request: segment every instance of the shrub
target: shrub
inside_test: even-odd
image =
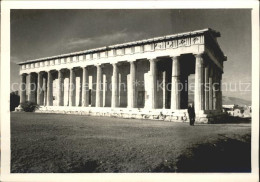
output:
[[[10,95],[10,111],[14,111],[17,106],[18,108],[20,100],[20,96],[15,92],[11,92]]]
[[[39,106],[39,105],[36,104],[32,102],[27,101],[23,103],[21,103],[21,105],[22,109],[26,112],[33,112],[40,107]]]

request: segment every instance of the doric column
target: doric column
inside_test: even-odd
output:
[[[215,80],[216,84],[216,110],[219,110],[219,99],[220,101],[219,96],[219,88],[220,90],[219,83],[219,71],[217,68],[216,73],[216,82]]]
[[[34,103],[36,102],[35,97],[36,89],[35,78],[33,73],[30,73],[29,76],[29,88],[28,99],[29,101]]]
[[[44,78],[44,106],[47,106],[47,94],[48,80],[48,75],[47,77],[48,74],[44,76],[45,80]]]
[[[107,76],[108,75],[104,74],[102,76],[102,93],[101,91],[102,97],[102,107],[106,107],[107,105],[106,101],[107,93]],[[112,98],[111,96],[110,100]]]
[[[198,111],[204,110],[204,83],[203,85],[204,79],[204,62],[202,54],[197,54],[196,56],[195,54],[196,60],[195,67],[195,105],[195,112],[200,112]]]
[[[209,110],[213,110],[213,69],[211,64],[210,63],[209,72]]]
[[[213,80],[213,110],[216,110],[217,108],[217,92],[218,88],[217,79],[217,71],[215,66],[214,65]]]
[[[151,90],[150,92],[151,94],[150,100],[151,104],[151,109],[155,109],[157,106],[157,59],[151,59],[149,60],[150,62],[150,75],[151,81],[150,79],[151,87],[150,86]]]
[[[60,106],[64,106],[64,74],[62,70],[58,70],[58,90],[59,88],[58,93],[58,105]]]
[[[209,65],[205,65],[204,71],[205,73],[205,82],[204,80],[205,84],[204,88],[205,94],[205,100],[204,98],[205,104],[205,110],[209,110]]]
[[[219,108],[222,112],[222,73],[220,73],[219,78]]]
[[[96,107],[100,107],[101,105],[101,82],[102,72],[101,65],[96,65],[97,69],[97,73],[96,80],[97,80],[96,83]]]
[[[114,63],[113,66],[112,84],[112,94],[111,107],[114,108],[114,107],[118,107],[118,65],[117,67],[116,63]]]
[[[20,77],[20,104],[25,102],[26,100],[26,74],[21,74]]]
[[[136,99],[135,88],[136,70],[136,66],[134,61],[130,61],[130,72],[129,87],[127,91],[129,92],[128,104],[128,108],[135,108],[136,106]]]
[[[180,69],[179,56],[175,56],[173,57],[172,58],[172,80],[171,97],[171,109],[174,110],[180,109],[181,103],[180,101],[181,97],[181,91],[179,87],[180,87]]]
[[[83,70],[82,73],[82,107],[86,107],[89,106],[89,81],[87,67],[83,67],[82,70]]]
[[[39,105],[43,105],[43,98],[42,100],[43,96],[43,77],[42,72],[38,72],[38,79],[37,84],[38,82],[37,89],[37,104]]]
[[[53,79],[52,72],[50,71],[48,71],[47,86],[47,106],[53,106]]]
[[[163,79],[162,77],[163,83],[163,109],[166,109],[167,107],[167,103],[168,93],[166,85],[167,85],[167,75],[166,71],[163,71],[162,75]]]
[[[75,106],[75,102],[76,100],[75,96],[76,90],[76,82],[75,71],[72,67],[70,70],[70,77],[69,92],[69,106]]]
[[[215,80],[216,84],[216,88],[217,86],[216,91],[216,107],[215,105],[216,110],[222,110],[222,91],[221,84],[222,74],[220,70],[218,69],[216,73],[216,82]]]
[[[78,98],[76,102],[76,106],[82,106],[82,83],[83,79],[82,81],[83,78],[81,73],[79,77],[80,81],[79,79],[78,93],[76,95],[78,94]],[[82,70],[76,69],[80,72]]]

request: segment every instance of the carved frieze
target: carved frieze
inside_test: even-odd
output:
[[[165,42],[157,42],[159,43],[155,43],[154,46],[154,50],[166,49],[165,48]]]

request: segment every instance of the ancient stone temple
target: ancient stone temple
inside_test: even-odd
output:
[[[130,118],[140,118],[159,119],[171,121],[180,121],[184,122],[189,120],[187,109],[189,100],[194,100],[195,111],[196,115],[196,122],[200,122],[205,123],[213,121],[221,115],[222,109],[222,100],[221,83],[223,71],[223,63],[226,59],[216,40],[221,34],[209,28],[201,30],[165,36],[88,50],[27,61],[19,63],[20,67],[21,88],[20,95],[20,102],[31,101],[41,106],[37,112],[71,113],[76,114],[111,116]],[[187,85],[193,84],[193,90],[188,89]],[[188,79],[194,74],[194,80]]]

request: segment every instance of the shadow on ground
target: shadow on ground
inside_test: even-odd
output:
[[[215,143],[211,144],[212,143],[201,144],[192,147],[185,153],[179,156],[176,165],[175,170],[173,166],[165,166],[163,165],[153,171],[161,171],[168,172],[172,171],[177,172],[251,172],[251,151],[250,142],[251,138],[249,135],[244,137],[245,141],[241,141],[239,140],[233,139],[223,136],[226,139],[219,140]]]
[[[213,124],[238,124],[242,123],[249,124],[251,123],[251,118],[247,117],[247,118],[232,116],[226,115],[228,116],[223,116],[225,117]]]
[[[251,154],[250,141],[244,142],[238,140],[226,138],[225,140],[220,140],[213,144],[209,143],[199,144],[190,148],[183,154],[178,157],[176,165],[172,163],[165,164],[165,163],[161,164],[152,170],[152,172],[251,172]],[[250,140],[250,136],[245,139]]]

